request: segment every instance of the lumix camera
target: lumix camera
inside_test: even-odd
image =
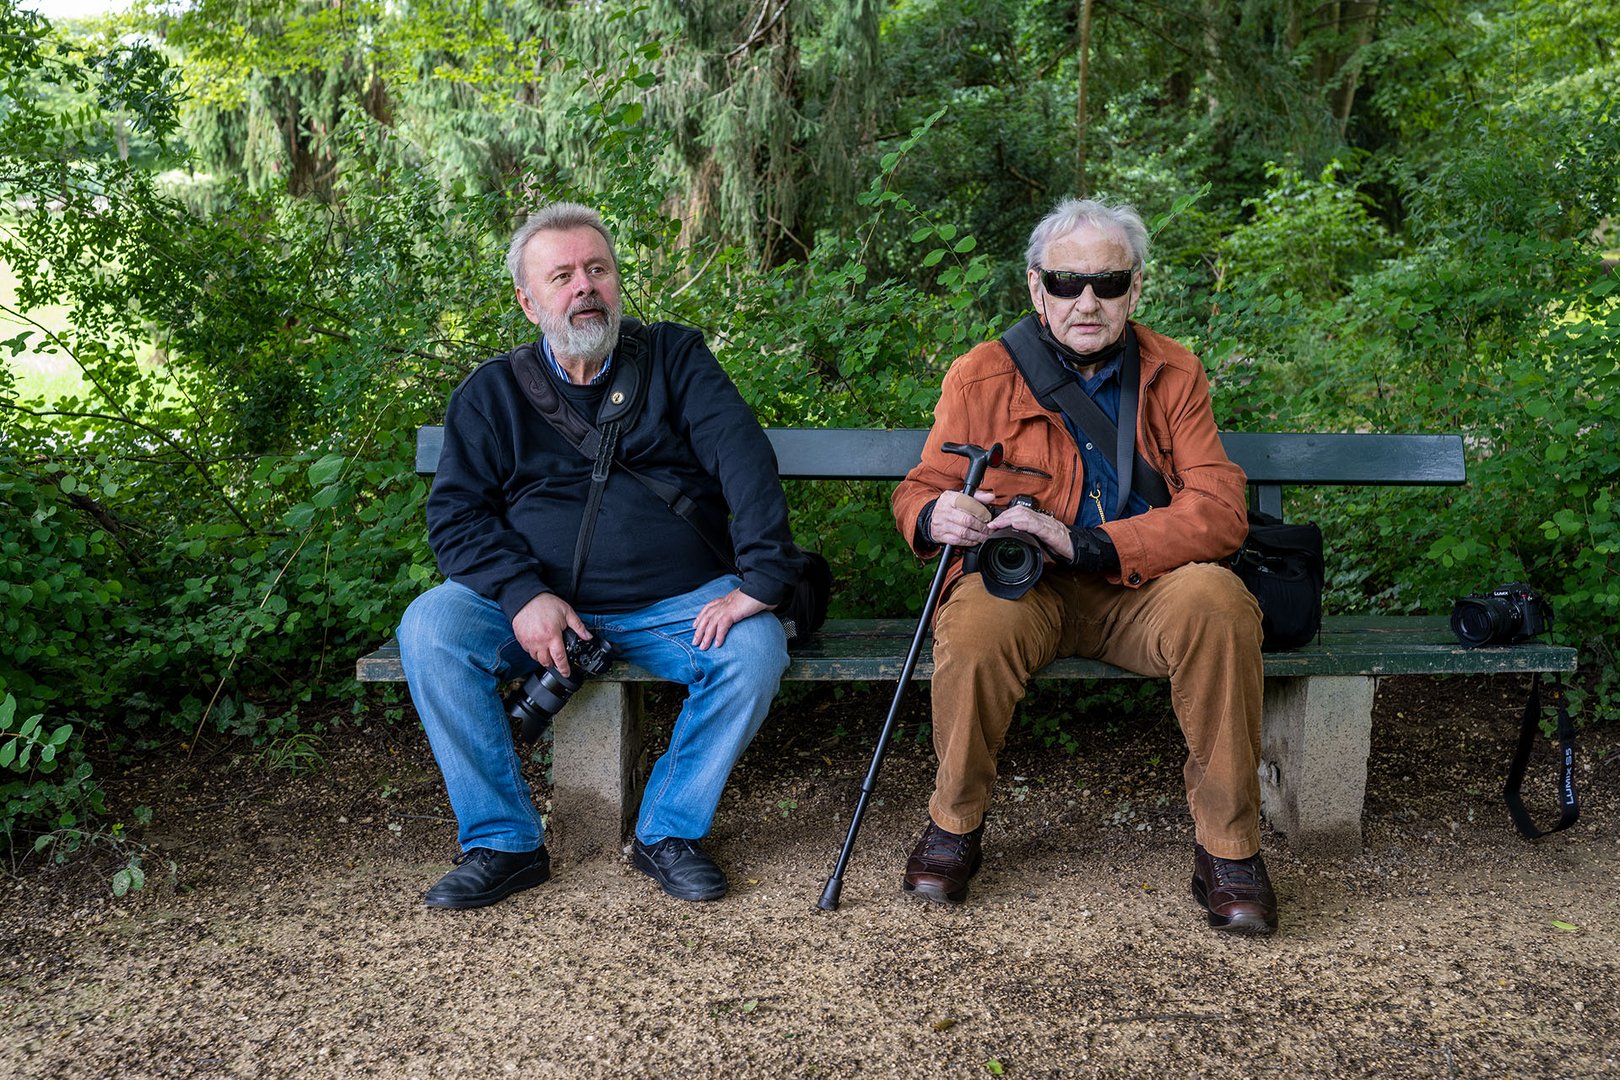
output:
[[[979,572],[988,593],[1004,599],[1017,600],[1041,578],[1044,567],[1044,547],[1034,536],[1015,529],[1002,531],[964,554],[964,572]],[[1006,509],[1016,506],[1038,509],[1038,502],[1033,496],[1022,494],[1013,497]],[[997,510],[992,513],[992,519],[1005,511]]]
[[[1520,643],[1550,630],[1553,624],[1553,613],[1549,603],[1526,584],[1514,582],[1501,585],[1485,595],[1471,595],[1456,601],[1450,619],[1451,628],[1462,645],[1470,648],[1491,645]]]
[[[548,726],[555,715],[584,683],[588,676],[600,676],[608,670],[614,658],[613,645],[604,638],[582,639],[570,628],[564,628],[565,653],[571,669],[569,676],[563,676],[553,667],[543,666],[503,699],[507,714],[522,725],[520,737],[525,743],[534,741]]]

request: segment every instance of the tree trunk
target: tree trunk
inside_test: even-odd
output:
[[[1078,80],[1076,114],[1076,168],[1075,191],[1078,197],[1084,198],[1087,193],[1087,133],[1088,125],[1087,102],[1091,25],[1094,0],[1081,0],[1079,28]]]

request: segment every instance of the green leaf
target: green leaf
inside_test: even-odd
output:
[[[1560,920],[1553,920],[1551,925],[1558,930],[1566,932],[1574,932],[1579,930],[1579,926]]]
[[[0,768],[6,768],[11,766],[17,757],[18,743],[15,738],[8,738],[4,743],[0,743]]]
[[[925,255],[920,264],[923,267],[930,267],[939,263],[944,257],[946,253],[945,249],[941,248],[936,248]]]
[[[311,487],[322,488],[329,484],[342,473],[346,458],[340,454],[328,454],[320,459],[308,469],[307,477]]]
[[[985,1067],[992,1075],[999,1076],[1004,1074],[1004,1067],[1000,1061],[993,1057],[985,1062]]]

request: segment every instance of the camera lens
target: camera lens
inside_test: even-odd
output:
[[[992,538],[970,553],[967,569],[980,573],[987,592],[1002,599],[1017,600],[1040,579],[1044,565],[1042,553],[1037,540],[1027,534],[1009,530]]]
[[[1000,539],[987,541],[983,558],[984,570],[1005,585],[1023,585],[1035,575],[1041,564],[1040,555],[1032,548],[1023,543],[1013,540]]]
[[[583,684],[588,676],[605,674],[614,659],[614,647],[604,638],[587,641],[580,638],[570,629],[564,629],[564,646],[571,670],[567,677],[550,666],[543,667],[526,678],[519,688],[508,695],[504,702],[508,716],[521,724],[521,740],[531,742],[541,734],[553,717]]]
[[[1518,634],[1520,613],[1517,607],[1508,600],[1494,596],[1465,598],[1456,602],[1451,617],[1451,629],[1465,647],[1475,647],[1497,642],[1509,641]]]

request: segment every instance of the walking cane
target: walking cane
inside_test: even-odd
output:
[[[820,910],[837,910],[845,870],[849,859],[895,725],[903,697],[910,681],[944,581],[955,545],[946,544],[941,550],[938,567],[923,607],[910,649],[899,677],[899,683],[883,726],[855,808],[848,832],[834,869],[818,902]],[[941,448],[945,452],[966,457],[969,463],[962,492],[971,497],[979,485],[987,468],[999,465],[1002,459],[1002,445],[998,442],[987,450],[972,444],[944,443]]]

